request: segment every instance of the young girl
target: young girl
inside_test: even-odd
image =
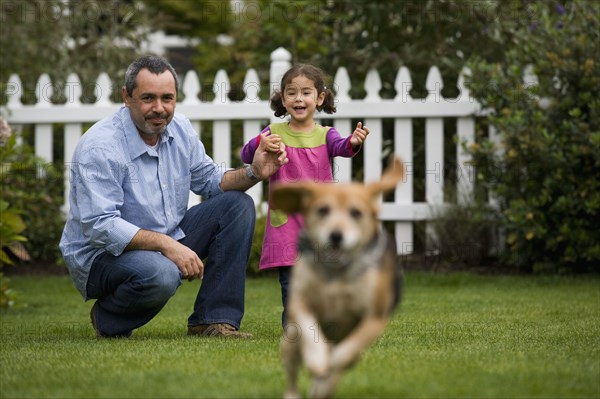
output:
[[[320,126],[314,122],[314,111],[323,111],[329,114],[336,112],[333,92],[324,85],[325,75],[322,70],[312,65],[300,64],[294,66],[283,75],[279,91],[275,91],[271,99],[271,107],[277,117],[291,116],[289,122],[275,123],[269,125],[257,136],[244,145],[241,151],[241,158],[244,163],[251,163],[256,150],[278,152],[283,142],[290,163],[282,166],[270,179],[270,187],[277,182],[295,182],[303,180],[311,180],[315,182],[333,182],[330,158],[336,156],[353,157],[359,150],[370,130],[359,122],[354,132],[346,138],[342,138],[336,128]],[[297,257],[297,240],[303,223],[300,215],[288,215],[276,210],[270,210],[270,203],[259,269],[278,268],[283,307],[282,321],[285,326],[287,297],[291,268]]]

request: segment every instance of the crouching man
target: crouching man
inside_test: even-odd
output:
[[[184,279],[203,279],[188,324],[188,335],[247,337],[239,328],[244,312],[245,273],[254,231],[255,211],[253,201],[244,191],[276,172],[288,159],[283,145],[279,153],[257,152],[251,164],[239,169],[225,171],[210,158],[188,119],[175,112],[178,86],[177,74],[171,65],[160,57],[146,56],[135,61],[128,67],[122,92],[124,104],[117,112],[93,125],[82,137],[74,153],[71,168],[70,210],[60,243],[60,248],[75,285],[85,299],[96,299],[91,311],[91,321],[98,337],[127,337],[158,314]],[[189,190],[204,197],[203,203],[187,209]]]

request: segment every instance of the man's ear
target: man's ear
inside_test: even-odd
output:
[[[281,210],[287,213],[294,213],[301,212],[305,206],[306,202],[312,197],[313,191],[310,183],[296,183],[292,184],[279,184],[274,186],[271,192],[271,208]]]
[[[127,93],[126,87],[124,85],[122,88],[122,99],[125,105],[126,106],[128,107],[130,102],[130,98]]]

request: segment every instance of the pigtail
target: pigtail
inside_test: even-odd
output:
[[[274,115],[277,117],[282,117],[286,115],[287,114],[287,110],[285,108],[283,104],[283,100],[282,93],[279,91],[274,91],[274,92],[270,100],[270,108],[274,111]]]
[[[328,114],[332,114],[336,112],[335,97],[335,93],[330,89],[325,87],[324,89],[325,97],[323,102],[321,106],[316,108],[320,111],[323,111]]]

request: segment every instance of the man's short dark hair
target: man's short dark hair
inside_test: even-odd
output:
[[[175,82],[176,93],[178,92],[179,82],[176,71],[168,61],[162,57],[153,55],[148,55],[137,59],[129,65],[125,75],[125,88],[128,96],[132,98],[133,92],[137,85],[136,80],[138,73],[143,69],[147,69],[151,72],[158,75],[168,70],[173,75]]]

